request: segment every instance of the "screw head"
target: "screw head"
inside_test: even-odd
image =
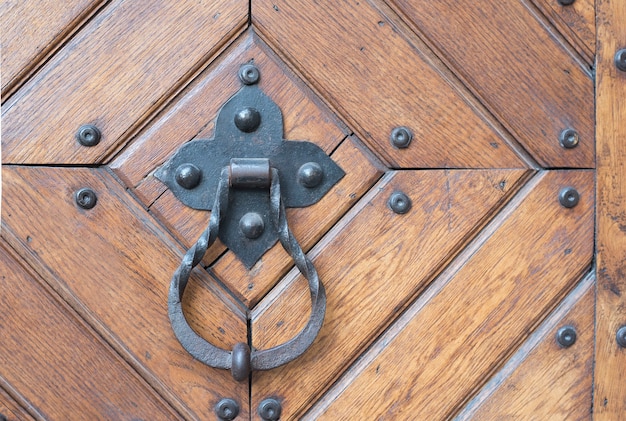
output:
[[[390,137],[391,144],[395,147],[400,149],[407,148],[412,141],[413,135],[409,128],[402,126],[401,127],[397,127],[392,130]]]
[[[570,347],[576,342],[577,336],[576,329],[572,326],[565,326],[560,328],[557,332],[556,337],[557,341],[561,347],[566,348]]]
[[[409,197],[405,194],[401,192],[395,192],[389,197],[388,204],[392,211],[398,214],[404,214],[408,212],[412,207],[412,203]]]
[[[264,222],[262,218],[258,213],[254,212],[249,212],[244,215],[240,220],[239,227],[244,236],[249,239],[255,239],[261,236],[264,231]]]
[[[200,183],[202,177],[202,173],[200,169],[194,165],[189,163],[180,165],[176,170],[175,177],[176,182],[182,187],[189,190],[197,187]]]
[[[623,72],[626,72],[626,48],[621,48],[623,49],[618,50],[614,58],[614,62],[617,69]]]
[[[259,126],[261,122],[261,116],[259,112],[255,109],[251,107],[246,107],[235,114],[234,120],[236,127],[243,132],[249,133],[255,131]]]
[[[234,419],[238,416],[240,409],[238,404],[235,400],[228,398],[224,398],[216,404],[215,408],[215,412],[219,419],[225,421],[230,421]]]
[[[313,188],[319,186],[323,179],[323,171],[321,167],[318,163],[314,162],[309,162],[302,165],[298,170],[297,179],[300,184],[307,188]]]
[[[265,421],[277,421],[279,418],[282,410],[281,405],[279,401],[273,398],[267,398],[260,403],[258,409],[258,413],[261,418]]]
[[[82,188],[75,192],[75,201],[78,206],[84,209],[92,209],[96,205],[97,201],[97,195],[92,189],[88,188]]]
[[[575,0],[557,0],[560,5],[565,6],[573,4]]]
[[[571,187],[566,187],[561,190],[559,194],[559,201],[562,206],[568,208],[572,208],[576,206],[579,202],[579,194],[575,188]]]
[[[257,67],[252,64],[246,64],[241,66],[239,70],[239,77],[242,82],[246,85],[252,85],[258,83],[260,77],[260,73]]]
[[[84,146],[91,147],[96,145],[100,142],[101,138],[101,133],[99,129],[94,125],[88,124],[89,125],[84,125],[79,128],[76,134],[76,138],[80,144]]]
[[[579,134],[574,130],[569,128],[562,131],[559,137],[560,145],[565,148],[569,149],[574,148],[579,145]]]
[[[617,330],[616,335],[616,341],[619,346],[623,348],[626,348],[626,325],[623,325]]]

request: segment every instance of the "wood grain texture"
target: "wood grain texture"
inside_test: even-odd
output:
[[[41,280],[36,278],[23,268],[24,261],[14,259],[6,250],[6,243],[0,241],[0,265],[4,268],[0,280],[0,285],[3,291],[0,301],[2,312],[0,320],[0,364],[3,378],[31,403],[45,419],[72,419],[78,414],[87,419],[178,419],[175,414],[146,383],[141,380],[126,363],[71,314],[56,302],[40,284]]]
[[[0,414],[5,416],[8,421],[29,421],[35,419],[11,397],[2,389],[0,389]],[[5,383],[6,382],[3,378],[2,382]]]
[[[179,89],[211,56],[217,52],[229,37],[241,29],[247,18],[248,4],[245,0],[177,2],[140,0],[136,1],[114,0],[57,54],[16,94],[2,106],[3,163],[38,163],[91,164],[100,162],[135,130],[149,114],[160,108],[165,100]],[[102,139],[97,146],[89,148],[81,146],[74,137],[80,125],[89,123],[98,126],[102,132]]]
[[[618,71],[614,64],[614,55],[620,48],[626,48],[626,3],[613,1],[597,0],[598,36],[597,41],[596,110],[597,116],[596,135],[598,160],[597,183],[598,193],[597,226],[597,261],[598,273],[596,315],[596,351],[594,407],[594,418],[598,420],[613,420],[624,416],[626,412],[626,383],[623,376],[626,371],[626,349],[618,346],[615,339],[617,330],[626,324],[626,236],[626,144],[624,140],[626,136],[626,101],[626,73]]]
[[[459,421],[472,419],[481,420],[514,420],[525,419],[548,420],[588,420],[591,416],[593,358],[594,340],[594,297],[595,276],[591,275],[585,278],[520,348],[517,352],[468,405],[454,420]],[[577,333],[576,342],[569,348],[563,349],[556,341],[557,331],[564,326],[573,326]]]
[[[557,0],[532,0],[533,2],[559,31],[586,60],[592,66],[594,65],[595,51],[595,35],[596,31],[595,12],[595,0],[576,0],[570,5],[560,5]]]
[[[393,320],[414,296],[426,286],[471,235],[517,187],[526,174],[524,170],[440,171],[404,171],[388,174],[329,234],[310,254],[326,289],[328,300],[325,322],[317,340],[308,351],[295,362],[272,371],[253,373],[252,407],[256,406],[265,396],[278,396],[282,400],[284,419],[293,419],[310,405],[367,346],[377,333]],[[294,336],[308,319],[310,306],[306,281],[294,271],[290,273],[252,313],[252,337],[255,348],[262,349],[282,343]],[[404,191],[413,201],[413,209],[405,215],[397,215],[388,208],[387,201],[393,191]]]
[[[2,32],[0,39],[0,47],[2,74],[2,90],[3,102],[16,89],[17,85],[21,82],[40,66],[42,62],[57,50],[60,44],[74,33],[82,22],[95,12],[95,11],[105,0],[87,0],[49,1],[38,3],[36,8],[32,3],[18,0],[8,0],[0,3],[0,25]]]
[[[571,167],[594,168],[594,95],[593,82],[586,70],[569,54],[535,17],[529,8],[521,1],[478,0],[471,3],[471,7],[460,7],[456,0],[428,1],[394,0],[397,10],[440,51],[444,58],[493,113],[519,140],[543,167]],[[579,147],[571,149],[561,148],[558,135],[566,128],[573,128],[580,134]]]
[[[364,419],[368,418],[411,419],[417,414],[424,419],[443,419],[449,417],[514,350],[590,266],[593,255],[594,173],[589,171],[544,172],[540,182],[519,206],[455,274],[433,298],[409,309],[401,324],[392,327],[394,333],[381,339],[371,349],[365,363],[346,376],[352,380],[327,407],[317,409],[311,419]],[[582,196],[577,208],[567,209],[559,206],[557,195],[563,185],[575,185]],[[361,308],[381,308],[376,304],[366,303]],[[339,352],[338,344],[333,344],[333,351]]]
[[[252,22],[271,45],[278,49],[331,104],[365,143],[372,147],[383,160],[395,167],[422,168],[444,168],[449,167],[478,168],[493,167],[520,168],[526,166],[499,135],[497,130],[489,123],[481,110],[469,104],[468,94],[450,81],[449,75],[441,73],[431,66],[431,59],[424,53],[422,47],[403,35],[389,19],[367,2],[344,1],[329,3],[308,0],[290,1],[262,0],[253,2]],[[414,132],[414,140],[408,149],[395,149],[390,144],[389,137],[393,127],[408,126]]]
[[[93,169],[3,166],[3,235],[68,302],[162,395],[186,417],[206,419],[213,416],[213,405],[226,396],[242,400],[242,410],[247,411],[248,386],[234,381],[228,371],[212,369],[193,359],[181,346],[173,334],[167,314],[167,294],[171,277],[183,257],[181,247],[163,232],[105,169]],[[186,313],[192,327],[205,326],[200,333],[215,345],[228,349],[235,343],[247,339],[246,318],[214,284],[204,270],[197,270],[184,299],[196,310]],[[74,191],[87,185],[99,195],[97,205],[91,210],[80,209],[74,202]]]

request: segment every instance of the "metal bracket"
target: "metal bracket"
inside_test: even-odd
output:
[[[211,210],[215,199],[221,170],[225,167],[237,168],[237,174],[242,177],[233,188],[229,196],[228,211],[222,218],[218,237],[249,269],[278,240],[279,234],[270,220],[270,200],[266,190],[259,189],[255,182],[259,175],[248,172],[258,170],[258,166],[248,165],[250,157],[268,159],[271,167],[277,169],[280,179],[282,199],[285,207],[305,207],[316,203],[346,174],[318,145],[305,141],[289,141],[283,139],[283,118],[279,107],[257,87],[258,69],[250,64],[242,66],[239,76],[244,86],[224,104],[217,116],[214,139],[193,140],[186,143],[155,173],[156,177],[168,186],[175,196],[187,206],[201,210]]]

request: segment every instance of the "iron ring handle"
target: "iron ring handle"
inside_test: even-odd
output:
[[[285,343],[266,350],[250,350],[248,343],[236,343],[231,352],[213,345],[197,334],[188,324],[182,309],[182,298],[192,270],[201,260],[210,246],[214,243],[218,235],[220,222],[227,209],[230,178],[230,165],[222,169],[213,208],[208,225],[197,241],[185,254],[171,281],[168,299],[168,312],[175,335],[184,348],[196,359],[214,368],[230,369],[233,376],[239,382],[247,378],[252,370],[269,370],[291,362],[305,352],[314,341],[322,326],[326,308],[326,299],[325,290],[311,261],[304,253],[287,224],[285,209],[280,190],[280,185],[277,168],[270,168],[270,217],[279,234],[279,241],[308,282],[312,308],[310,317],[305,327],[293,338]]]

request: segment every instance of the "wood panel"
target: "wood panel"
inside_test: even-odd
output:
[[[443,419],[449,417],[502,363],[564,295],[589,267],[593,256],[594,172],[544,172],[540,181],[502,224],[466,262],[427,299],[417,301],[391,330],[376,343],[356,367],[333,390],[334,399],[329,398],[310,414],[310,419],[372,418],[407,419],[418,413],[426,419]],[[559,190],[565,185],[575,185],[581,195],[581,202],[573,209],[562,208],[558,201]],[[360,309],[380,309],[376,304],[363,302]],[[339,352],[338,343],[331,346]],[[356,302],[343,304],[356,307]]]
[[[439,171],[403,171],[386,175],[310,254],[327,291],[328,303],[325,322],[317,340],[308,351],[295,362],[272,371],[253,373],[252,408],[268,395],[281,397],[285,419],[292,419],[309,406],[315,399],[368,344],[406,305],[408,301],[426,286],[478,227],[516,190],[527,173],[523,170]],[[303,326],[310,312],[307,282],[295,272],[291,273],[252,313],[252,337],[255,348],[263,349],[285,342]],[[391,192],[404,191],[413,201],[413,209],[405,215],[397,215],[388,208],[387,203]]]
[[[41,163],[88,164],[99,163],[154,111],[192,75],[246,22],[248,7],[247,1],[200,1],[196,2],[140,1],[117,0],[112,2],[57,54],[19,92],[6,102],[2,108],[3,163]],[[80,126],[88,123],[97,125],[104,135],[97,146],[89,148],[81,146],[74,137]]]
[[[588,276],[572,292],[508,362],[502,370],[494,376],[484,388],[455,419],[459,421],[472,419],[483,420],[505,420],[526,419],[549,420],[578,420],[589,419],[592,397],[592,384],[594,333],[594,276]],[[557,330],[564,326],[572,326],[576,329],[577,337],[576,342],[569,348],[562,348],[556,340]]]
[[[340,1],[331,4],[307,0],[291,1],[262,0],[253,2],[252,22],[274,48],[280,51],[330,103],[361,138],[392,166],[414,168],[443,168],[450,167],[477,168],[494,167],[519,168],[527,166],[513,151],[486,114],[454,80],[453,76],[433,68],[433,59],[418,40],[404,35],[393,22],[367,2]],[[414,133],[414,140],[408,149],[397,149],[390,146],[389,138],[392,128],[407,125]]]
[[[39,280],[21,266],[25,264],[21,259],[17,260],[6,251],[6,243],[0,241],[0,264],[4,269],[0,279],[0,286],[3,291],[0,301],[2,316],[0,320],[0,364],[3,378],[31,403],[42,416],[48,419],[70,419],[79,414],[88,419],[171,419],[178,418],[175,414],[146,383],[139,379],[130,367],[70,313],[61,306],[41,286]],[[114,383],[116,387],[102,387]]]
[[[556,0],[532,0],[542,12],[547,16],[550,21],[560,32],[585,59],[590,66],[594,66],[595,50],[595,35],[596,31],[595,14],[595,0],[577,0],[569,5],[562,5]]]
[[[62,42],[73,34],[79,28],[80,24],[95,12],[105,0],[69,0],[64,2],[53,1],[43,2],[34,6],[31,2],[17,1],[5,1],[0,4],[0,25],[2,32],[0,47],[2,74],[2,90],[3,102],[10,95],[17,86],[21,82],[41,65],[43,61],[57,50]]]
[[[597,261],[598,273],[596,315],[596,355],[594,395],[594,417],[598,420],[614,420],[626,414],[626,384],[622,375],[626,369],[626,349],[618,346],[616,342],[616,333],[620,326],[626,326],[626,262],[624,255],[626,248],[626,176],[626,145],[624,141],[626,130],[624,123],[626,119],[626,73],[618,71],[614,64],[614,56],[619,49],[626,48],[626,5],[622,2],[597,0],[598,37],[596,89],[598,170],[597,174],[598,196],[597,225]]]
[[[34,419],[31,415],[16,402],[2,389],[0,389],[0,420],[3,415],[7,421],[29,421]],[[7,382],[3,380],[0,380],[3,384]]]
[[[451,66],[485,103],[504,125],[516,135],[521,142],[543,167],[594,167],[594,95],[593,82],[590,76],[577,60],[569,54],[535,17],[529,8],[521,1],[504,2],[497,0],[474,0],[471,7],[459,7],[459,2],[454,0],[434,1],[394,0],[398,10],[440,51]],[[571,149],[561,148],[558,135],[566,128],[572,128],[579,133],[580,141],[578,147]]]
[[[72,306],[155,388],[186,417],[207,419],[213,416],[213,405],[223,397],[238,398],[248,396],[248,385],[235,382],[228,371],[212,369],[193,359],[181,346],[174,336],[167,314],[167,294],[171,277],[182,258],[181,248],[156,225],[147,214],[104,169],[3,166],[3,235]],[[197,270],[185,299],[202,308],[186,313],[192,326],[205,326],[201,333],[215,345],[231,350],[233,344],[247,338],[246,320],[241,310],[230,302],[228,296],[216,288],[205,271]],[[92,187],[99,197],[96,206],[90,210],[79,209],[72,196],[77,189],[86,186]],[[208,290],[198,299],[188,296],[204,287]],[[242,401],[242,411],[247,411],[247,401]]]

